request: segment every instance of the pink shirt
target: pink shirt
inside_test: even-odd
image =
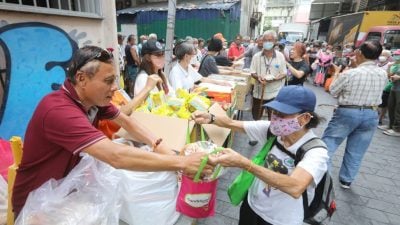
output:
[[[78,163],[80,159],[79,152],[83,149],[107,137],[100,131],[96,129],[99,119],[112,119],[118,116],[120,112],[115,106],[111,105],[104,107],[93,107],[90,118],[88,113],[80,102],[75,90],[70,82],[66,80],[62,88],[44,97],[38,105],[28,125],[25,137],[24,143],[22,160],[18,170],[13,191],[12,201],[14,212],[19,213],[24,205],[28,195],[31,191],[36,189],[51,178],[60,179],[66,176]]]

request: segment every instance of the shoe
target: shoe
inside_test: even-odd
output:
[[[400,137],[400,132],[398,132],[392,129],[387,129],[389,130],[385,130],[383,133],[389,136]]]
[[[250,140],[248,143],[250,144],[248,145],[254,146],[258,144],[258,141],[254,141]]]
[[[342,188],[346,189],[350,189],[351,182],[347,182],[340,180],[339,179]]]
[[[379,125],[377,128],[384,131],[388,130],[391,128],[387,125]]]

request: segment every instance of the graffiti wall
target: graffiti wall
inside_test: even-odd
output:
[[[116,34],[116,24],[109,21],[72,17],[67,20],[61,16],[50,16],[35,14],[28,14],[0,11],[5,16],[0,19],[0,95],[0,138],[7,139],[13,136],[19,136],[24,137],[27,125],[39,101],[47,94],[58,89],[64,81],[68,64],[73,54],[79,47],[90,44],[96,45],[104,48],[117,45]],[[115,16],[115,10],[104,14],[107,19]]]

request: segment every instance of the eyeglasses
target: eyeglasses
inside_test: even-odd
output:
[[[106,62],[113,58],[113,54],[106,50],[102,50],[102,51],[91,57],[79,64],[78,65],[76,68],[77,68],[77,70],[81,69],[83,66],[90,62],[94,60],[98,60],[102,62]]]

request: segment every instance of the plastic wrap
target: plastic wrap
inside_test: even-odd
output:
[[[30,193],[25,205],[14,225],[114,225],[119,224],[119,215],[121,204],[120,189],[119,191],[121,178],[115,172],[114,168],[85,154],[78,165],[63,179],[57,181],[52,179],[45,183],[40,187]]]
[[[7,210],[8,196],[8,189],[7,182],[2,178],[4,177],[0,176],[0,225],[4,225],[6,224],[7,214]]]

